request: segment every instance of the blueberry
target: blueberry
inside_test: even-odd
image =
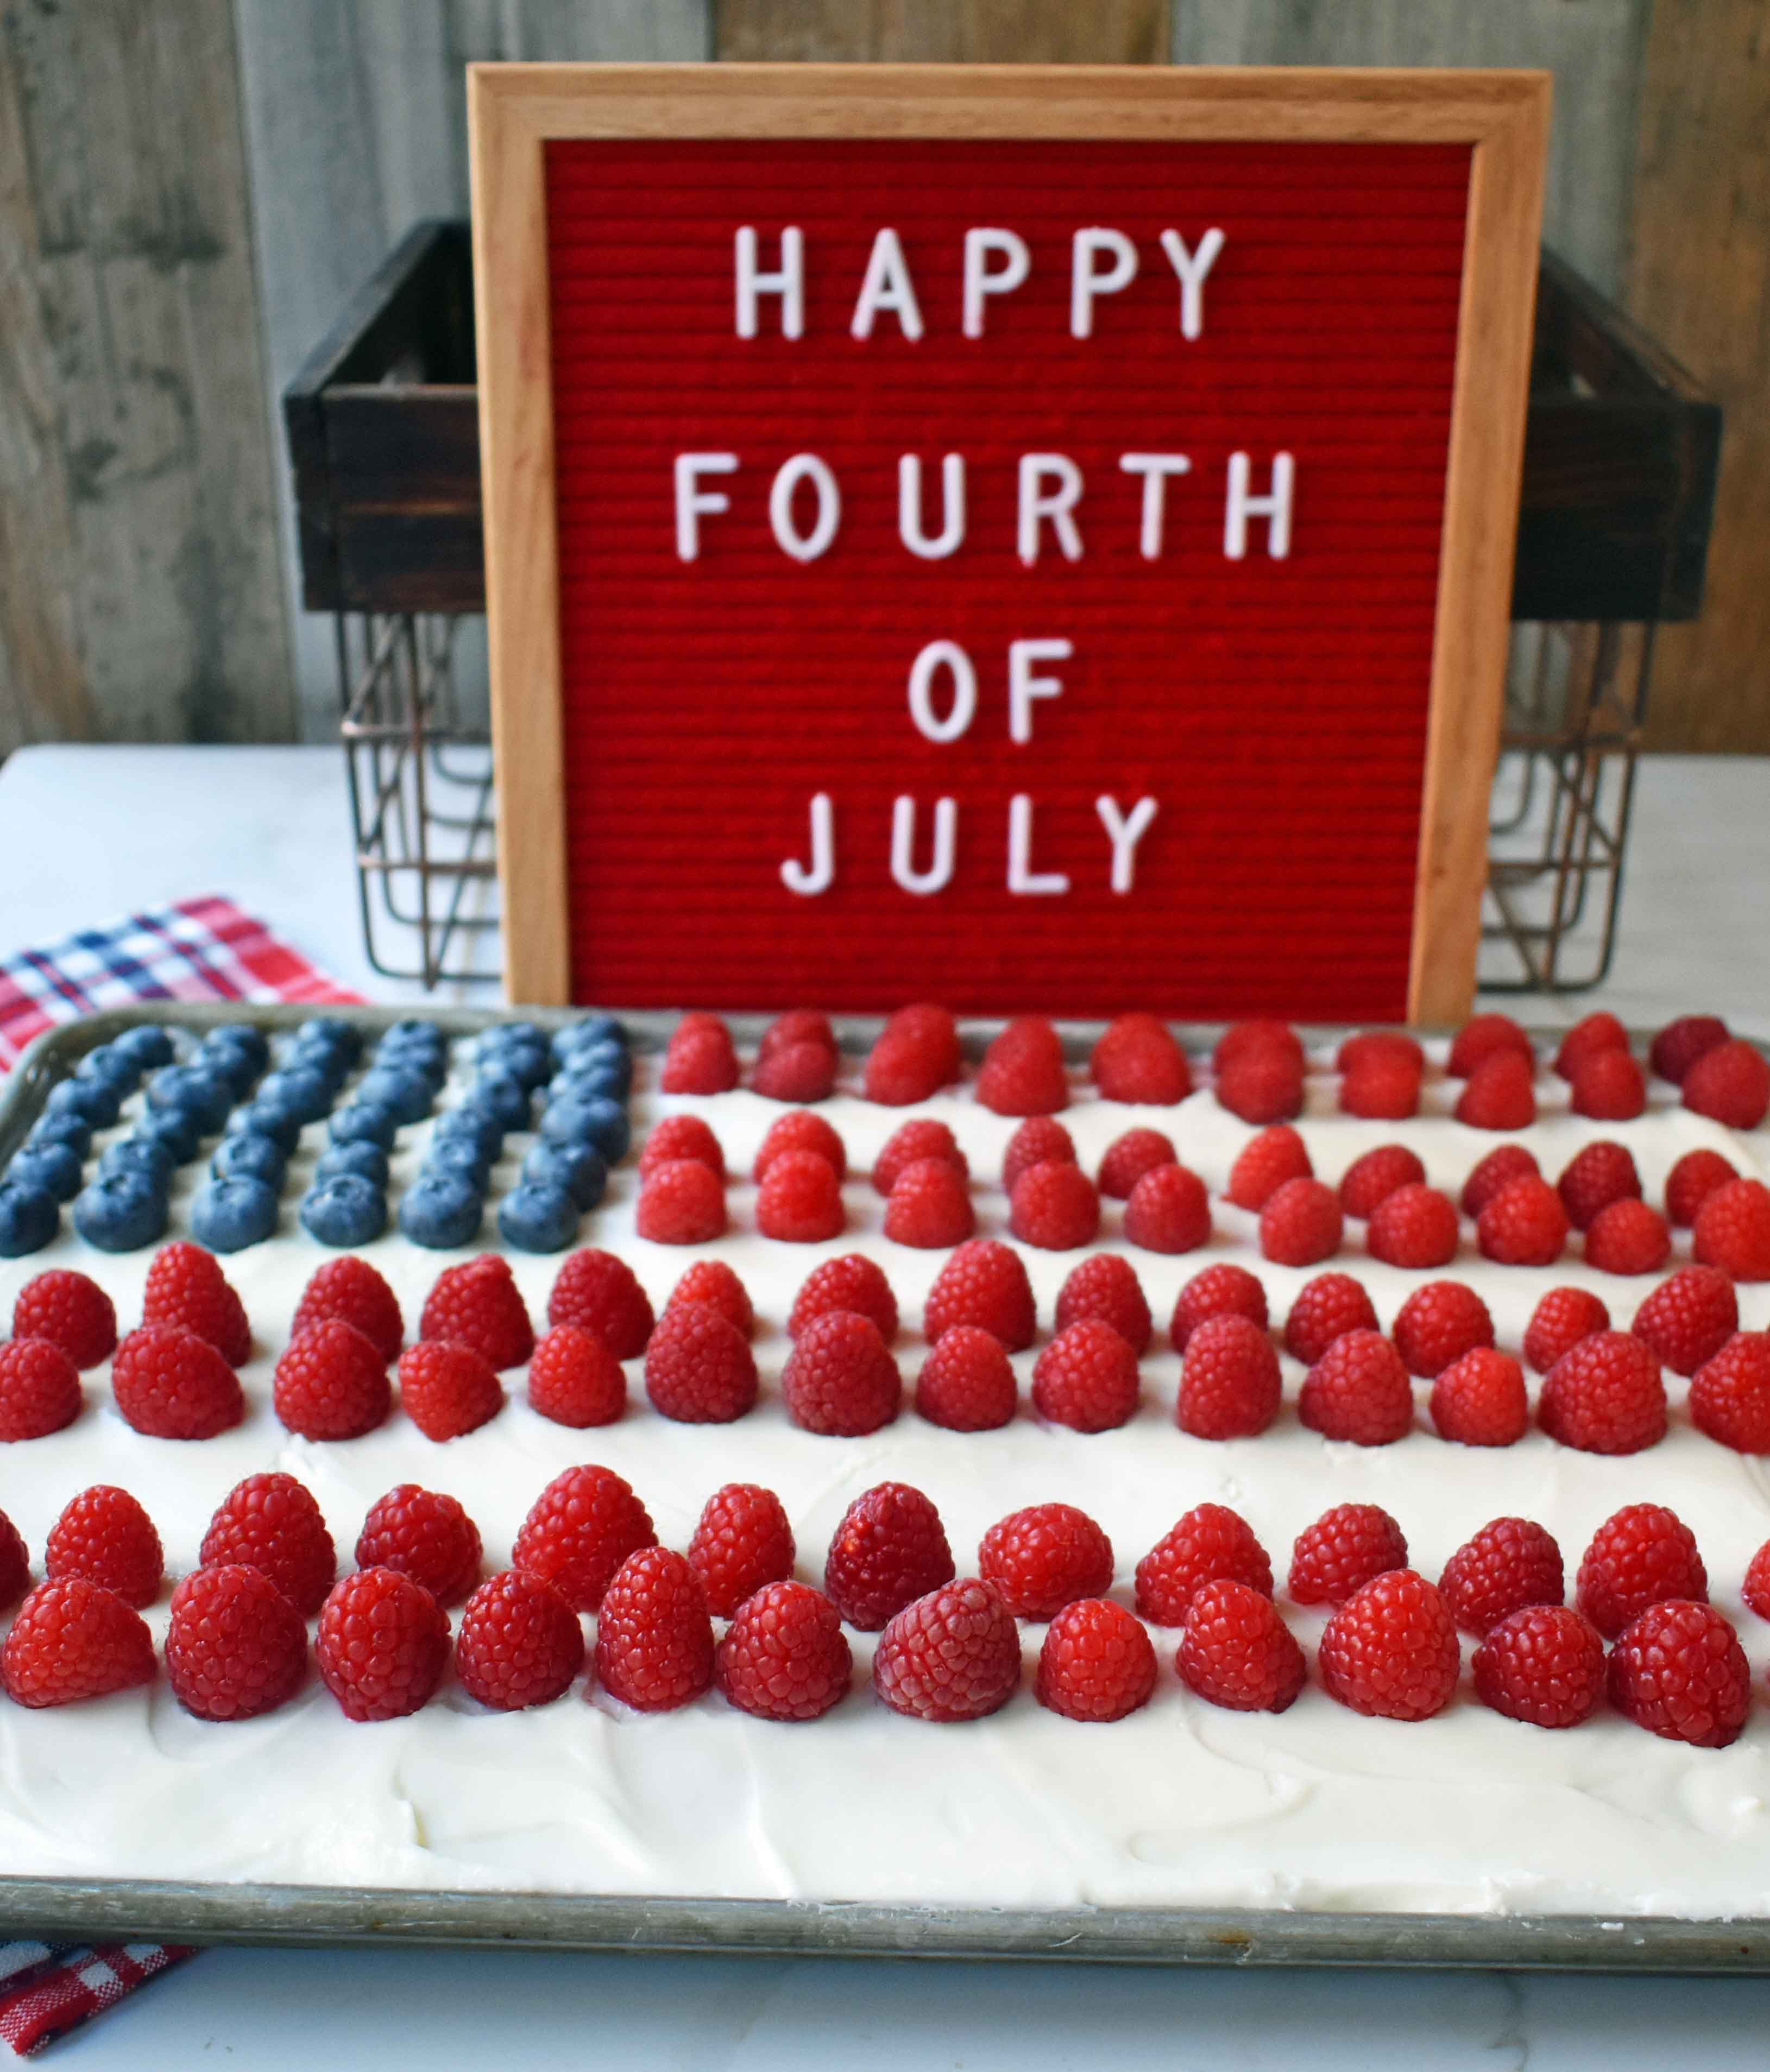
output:
[[[60,1209],[55,1197],[45,1189],[15,1182],[0,1185],[0,1257],[20,1257],[39,1250],[54,1238],[60,1224]]]
[[[280,1108],[302,1124],[315,1121],[325,1115],[331,1106],[335,1089],[325,1075],[311,1066],[291,1066],[280,1068],[267,1075],[259,1085],[255,1104]]]
[[[385,1107],[401,1126],[419,1121],[430,1112],[435,1090],[427,1079],[401,1065],[384,1066],[377,1063],[364,1076],[356,1090],[358,1103]]]
[[[632,1074],[632,1054],[623,1046],[605,1042],[582,1046],[564,1062],[562,1077],[569,1081],[595,1078],[611,1083],[623,1096],[631,1089]]]
[[[491,1048],[506,1044],[527,1046],[537,1043],[545,1047],[550,1042],[549,1033],[536,1023],[525,1019],[495,1023],[481,1032],[475,1055],[483,1055]]]
[[[5,1177],[10,1186],[47,1190],[58,1203],[69,1201],[80,1191],[84,1175],[83,1161],[69,1145],[49,1141],[26,1145],[13,1157]]]
[[[489,1164],[471,1139],[460,1136],[432,1139],[419,1177],[425,1179],[433,1175],[465,1178],[479,1190],[484,1192],[489,1178]]]
[[[342,1050],[352,1064],[361,1054],[364,1040],[363,1032],[356,1024],[340,1017],[312,1017],[302,1023],[294,1034],[297,1044],[323,1042]]]
[[[555,1144],[541,1141],[531,1147],[521,1166],[521,1180],[525,1183],[563,1187],[581,1211],[596,1207],[606,1191],[607,1173],[603,1157],[591,1145]]]
[[[484,1198],[467,1181],[457,1176],[423,1176],[405,1194],[400,1206],[398,1219],[401,1230],[410,1240],[430,1249],[449,1249],[467,1244],[477,1235],[483,1220]]]
[[[632,1135],[626,1109],[618,1102],[603,1097],[581,1099],[565,1096],[551,1100],[541,1118],[541,1133],[547,1141],[557,1143],[590,1143],[612,1165],[626,1154]]]
[[[286,1157],[281,1145],[272,1137],[258,1133],[242,1132],[227,1135],[211,1161],[211,1172],[219,1179],[249,1178],[262,1182],[274,1190],[280,1190],[286,1174]]]
[[[68,1079],[52,1087],[45,1104],[45,1114],[76,1114],[95,1128],[108,1128],[117,1121],[122,1096],[117,1087],[101,1079]]]
[[[383,1034],[381,1041],[382,1046],[420,1045],[446,1051],[448,1038],[435,1022],[419,1018],[407,1018],[390,1025]]]
[[[45,1114],[40,1116],[31,1132],[29,1144],[33,1146],[51,1143],[65,1144],[83,1159],[90,1149],[93,1133],[93,1124],[83,1116],[72,1113]]]
[[[158,1190],[167,1190],[177,1162],[168,1146],[155,1137],[132,1135],[108,1145],[98,1161],[97,1177],[106,1180],[124,1173],[142,1174]]]
[[[317,1159],[313,1176],[316,1186],[346,1175],[365,1178],[378,1190],[385,1190],[389,1176],[389,1161],[382,1148],[361,1140],[330,1147]]]
[[[554,1078],[549,1089],[550,1099],[565,1098],[580,1100],[607,1099],[624,1103],[631,1092],[631,1069],[625,1061],[603,1061],[581,1066],[574,1063]]]
[[[473,1143],[488,1165],[501,1153],[504,1132],[496,1116],[470,1099],[458,1107],[445,1111],[438,1120],[433,1135],[433,1142],[461,1137]]]
[[[116,1045],[102,1045],[84,1054],[76,1068],[76,1078],[83,1080],[97,1080],[113,1086],[123,1099],[133,1091],[141,1075],[141,1067]]]
[[[300,1041],[285,1051],[279,1068],[285,1071],[305,1071],[316,1072],[335,1096],[349,1075],[351,1060],[344,1050],[337,1045]]]
[[[599,1014],[582,1018],[555,1032],[551,1040],[554,1053],[562,1063],[579,1049],[610,1041],[625,1047],[630,1041],[624,1025],[612,1015]]]
[[[372,1065],[389,1063],[422,1063],[426,1071],[446,1075],[449,1052],[447,1040],[438,1031],[426,1026],[420,1033],[401,1034],[397,1030],[387,1033],[377,1045],[371,1062]]]
[[[364,1141],[387,1151],[393,1146],[398,1125],[395,1115],[386,1107],[360,1100],[333,1113],[329,1125],[329,1135],[333,1144]]]
[[[196,1241],[213,1252],[231,1252],[261,1242],[274,1234],[278,1220],[278,1192],[262,1180],[245,1177],[212,1179],[200,1189],[191,1207],[191,1227]]]
[[[200,1068],[217,1073],[228,1081],[236,1100],[244,1097],[259,1077],[263,1065],[247,1047],[228,1039],[229,1030],[212,1031],[200,1046],[194,1063]]]
[[[563,1250],[572,1243],[577,1233],[580,1213],[570,1194],[562,1186],[537,1182],[525,1182],[505,1196],[496,1216],[499,1231],[507,1243],[521,1250],[533,1252],[552,1252]]]
[[[554,1071],[554,1063],[550,1049],[543,1038],[530,1042],[507,1040],[491,1044],[484,1037],[475,1049],[475,1061],[484,1071],[502,1073],[515,1077],[530,1092],[547,1081]]]
[[[135,1125],[134,1135],[163,1143],[176,1162],[182,1164],[195,1156],[204,1133],[200,1122],[191,1112],[180,1108],[169,1108],[142,1114]]]
[[[337,1248],[355,1248],[371,1242],[382,1234],[387,1224],[387,1204],[384,1190],[364,1174],[348,1172],[335,1174],[315,1185],[303,1198],[299,1213],[302,1225],[318,1242]]]
[[[492,1113],[505,1130],[528,1130],[532,1125],[530,1093],[518,1078],[507,1071],[486,1067],[481,1070],[470,1089],[467,1098],[473,1105]]]
[[[250,1023],[233,1022],[210,1030],[201,1046],[202,1052],[236,1051],[250,1062],[254,1076],[264,1071],[270,1063],[270,1050],[268,1038],[261,1029]]]
[[[126,1030],[116,1038],[111,1047],[127,1055],[139,1071],[151,1071],[171,1062],[175,1054],[170,1035],[164,1027],[154,1023],[140,1023]]]
[[[98,1249],[116,1252],[134,1250],[153,1243],[164,1234],[168,1219],[166,1194],[142,1173],[125,1173],[94,1181],[76,1198],[72,1212],[75,1226],[80,1236]]]
[[[198,1124],[200,1135],[220,1131],[235,1100],[233,1087],[219,1075],[194,1065],[167,1067],[154,1073],[147,1083],[146,1099],[149,1108],[157,1112],[175,1108],[187,1112]]]
[[[235,1110],[228,1120],[228,1136],[245,1135],[269,1137],[286,1156],[292,1153],[298,1143],[303,1125],[298,1119],[278,1102],[266,1100],[261,1096]]]

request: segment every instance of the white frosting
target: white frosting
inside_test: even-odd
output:
[[[1557,1734],[1500,1719],[1463,1692],[1446,1714],[1416,1725],[1354,1716],[1313,1686],[1282,1716],[1235,1715],[1194,1699],[1172,1671],[1175,1634],[1157,1634],[1163,1675],[1150,1706],[1113,1726],[1078,1725],[1037,1706],[1029,1682],[1043,1629],[1029,1626],[1027,1684],[1002,1713],[962,1729],[927,1726],[886,1711],[865,1680],[872,1642],[855,1637],[856,1688],[834,1713],[809,1726],[760,1723],[710,1696],[667,1717],[631,1715],[582,1682],[554,1705],[517,1716],[488,1713],[450,1684],[417,1716],[369,1727],[348,1723],[318,1681],[268,1719],[220,1726],[185,1716],[164,1686],[40,1714],[0,1703],[0,1858],[12,1873],[1014,1905],[1214,1905],[1717,1915],[1770,1912],[1770,1712],[1761,1706],[1733,1749],[1704,1753],[1660,1741],[1609,1712]],[[141,1437],[116,1416],[101,1371],[87,1377],[88,1411],[64,1433],[0,1452],[0,1499],[37,1554],[67,1498],[96,1480],[132,1489],[158,1523],[175,1575],[191,1566],[215,1503],[246,1473],[282,1467],[314,1489],[347,1560],[368,1503],[406,1478],[457,1494],[500,1564],[536,1491],[564,1465],[595,1459],[631,1479],[668,1544],[685,1545],[705,1498],[726,1480],[759,1480],[780,1492],[799,1539],[801,1574],[817,1581],[830,1531],[853,1497],[886,1477],[912,1482],[936,1500],[963,1572],[986,1527],[1019,1505],[1059,1499],[1081,1505],[1112,1535],[1125,1601],[1136,1560],[1192,1503],[1215,1498],[1245,1514],[1284,1572],[1294,1534],[1333,1502],[1372,1499],[1394,1512],[1427,1574],[1488,1518],[1522,1512],[1557,1534],[1571,1576],[1593,1527],[1625,1501],[1669,1503],[1697,1531],[1714,1593],[1761,1670],[1770,1631],[1740,1607],[1740,1577],[1770,1527],[1765,1466],[1721,1449],[1675,1415],[1665,1442],[1629,1460],[1566,1451],[1536,1433],[1504,1451],[1455,1448],[1420,1428],[1393,1448],[1328,1445],[1295,1423],[1296,1363],[1280,1423],[1258,1440],[1211,1445],[1175,1428],[1176,1357],[1152,1350],[1139,1414],[1124,1429],[1086,1438],[1022,1415],[1006,1430],[960,1435],[904,1417],[866,1440],[817,1438],[786,1423],[776,1391],[792,1294],[818,1260],[858,1248],[883,1263],[901,1304],[905,1379],[921,1361],[920,1305],[943,1257],[885,1242],[880,1199],[861,1176],[846,1186],[850,1231],[827,1245],[791,1247],[755,1235],[752,1186],[733,1182],[731,1234],[714,1248],[659,1248],[635,1236],[631,1159],[582,1235],[628,1256],[658,1305],[691,1260],[715,1252],[740,1273],[757,1307],[763,1402],[735,1426],[673,1425],[652,1413],[632,1363],[629,1414],[613,1428],[575,1433],[535,1416],[520,1397],[480,1431],[438,1448],[401,1416],[364,1440],[325,1446],[291,1438],[270,1411],[270,1376],[302,1285],[325,1253],[294,1226],[307,1153],[285,1194],[287,1235],[228,1259],[260,1347],[245,1373],[248,1420],[221,1439],[190,1445]],[[1315,1073],[1303,1133],[1326,1179],[1377,1142],[1412,1143],[1435,1182],[1453,1190],[1496,1139],[1448,1120],[1446,1084],[1428,1079],[1429,1117],[1402,1124],[1337,1116],[1331,1075]],[[1573,1118],[1545,1075],[1542,1120],[1524,1137],[1552,1178],[1583,1141],[1615,1135],[1631,1145],[1653,1200],[1679,1153],[1704,1142],[1756,1171],[1759,1145],[1665,1104],[1623,1126]],[[1201,1093],[1174,1110],[1115,1107],[1080,1087],[1065,1120],[1089,1170],[1114,1136],[1142,1123],[1164,1129],[1217,1194],[1249,1129]],[[1218,1200],[1210,1250],[1169,1259],[1130,1251],[1162,1334],[1179,1286],[1210,1259],[1253,1264],[1279,1320],[1307,1273],[1258,1260],[1251,1218]],[[1495,1268],[1474,1255],[1467,1232],[1453,1272],[1479,1289],[1513,1349],[1542,1289],[1561,1279],[1595,1287],[1623,1323],[1649,1287],[1567,1263],[1546,1273]],[[980,1108],[966,1089],[920,1108],[950,1121],[972,1161],[982,1232],[1004,1235],[1005,1204],[994,1182],[1013,1123]],[[51,1264],[78,1264],[112,1290],[125,1329],[136,1321],[148,1255],[98,1255],[69,1233],[33,1259],[0,1262],[0,1319],[22,1282]],[[642,1060],[636,1116],[689,1108],[710,1120],[739,1175],[780,1108],[748,1094],[658,1100]],[[443,1256],[392,1235],[364,1249],[399,1293],[410,1330]],[[859,1177],[904,1115],[842,1093],[824,1105]],[[1421,1279],[1364,1257],[1356,1224],[1340,1261],[1365,1280],[1385,1323]],[[1047,1330],[1057,1289],[1077,1256],[1023,1249]],[[538,1324],[558,1260],[512,1255]],[[1740,1290],[1745,1323],[1770,1324],[1770,1286]],[[395,1188],[415,1169],[424,1130],[402,1133]],[[1286,1610],[1311,1651],[1321,1617]],[[1119,1207],[1108,1203],[1102,1244],[1118,1248]]]

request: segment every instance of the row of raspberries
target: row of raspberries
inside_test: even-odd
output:
[[[1648,1063],[1653,1074],[1679,1087],[1686,1108],[1735,1128],[1756,1128],[1770,1108],[1770,1063],[1716,1017],[1690,1015],[1673,1022],[1654,1038]],[[1446,1071],[1466,1083],[1455,1112],[1467,1125],[1495,1130],[1521,1129],[1536,1120],[1536,1053],[1527,1033],[1508,1016],[1484,1013],[1465,1025],[1453,1042]],[[1301,1112],[1307,1062],[1301,1038],[1284,1022],[1256,1020],[1233,1023],[1216,1045],[1210,1062],[1216,1099],[1225,1108],[1255,1124],[1290,1119]],[[899,1107],[928,1099],[960,1079],[963,1058],[953,1015],[941,1006],[919,1003],[892,1015],[867,1056],[862,1086],[868,1100]],[[1174,1105],[1194,1091],[1193,1066],[1166,1024],[1151,1013],[1119,1016],[1093,1048],[1089,1073],[1102,1097],[1130,1104]],[[1049,1020],[1032,1015],[1013,1020],[985,1050],[975,1087],[982,1104],[1005,1116],[1051,1116],[1068,1105],[1071,1083],[1060,1038]],[[1612,1013],[1590,1015],[1565,1036],[1553,1061],[1575,1112],[1603,1120],[1631,1120],[1645,1110],[1648,1073],[1631,1053],[1627,1032]],[[1340,1108],[1359,1117],[1400,1120],[1417,1112],[1426,1059],[1418,1041],[1398,1031],[1367,1031],[1345,1039],[1336,1058]],[[826,1015],[801,1009],[780,1016],[764,1034],[749,1080],[753,1092],[786,1103],[816,1103],[835,1091],[841,1053]],[[664,1092],[707,1096],[738,1087],[741,1068],[730,1031],[718,1016],[698,1012],[683,1017],[667,1046],[660,1081]]]

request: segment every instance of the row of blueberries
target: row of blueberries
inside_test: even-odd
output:
[[[400,1130],[430,1116],[448,1074],[449,1040],[433,1022],[415,1018],[393,1024],[379,1040],[346,1105],[334,1106],[362,1055],[363,1031],[343,1018],[318,1017],[301,1025],[274,1063],[264,1032],[245,1022],[213,1029],[181,1063],[165,1027],[144,1023],[87,1054],[72,1077],[51,1088],[43,1113],[0,1182],[0,1257],[40,1251],[59,1231],[61,1206],[72,1201],[74,1227],[87,1243],[110,1252],[140,1249],[165,1234],[171,1178],[216,1133],[224,1133],[191,1211],[192,1234],[212,1252],[233,1252],[274,1235],[289,1160],[307,1127],[329,1116],[328,1139],[299,1211],[302,1226],[321,1244],[344,1248],[371,1242],[387,1228],[389,1155]],[[608,1168],[628,1151],[632,1061],[625,1028],[613,1018],[598,1015],[551,1034],[529,1022],[495,1025],[475,1043],[475,1075],[463,1100],[438,1117],[422,1168],[399,1206],[400,1227],[414,1243],[443,1249],[470,1243],[481,1228],[490,1172],[508,1133],[531,1129],[537,1091],[546,1089],[537,1137],[498,1215],[505,1241],[522,1250],[561,1251],[574,1240],[581,1214],[602,1198]],[[107,1145],[89,1183],[84,1170],[95,1132],[112,1128],[146,1076],[145,1107],[129,1134]]]

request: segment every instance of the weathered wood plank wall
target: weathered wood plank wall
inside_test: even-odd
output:
[[[714,55],[721,59],[846,61],[1155,63],[1167,58],[1170,38],[1167,0],[714,0]]]

